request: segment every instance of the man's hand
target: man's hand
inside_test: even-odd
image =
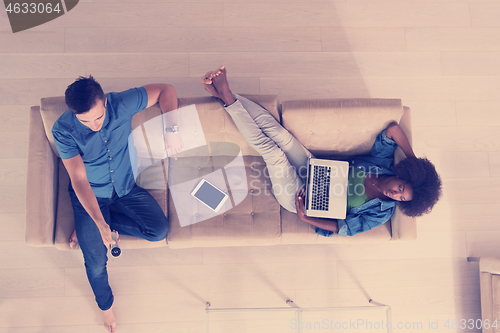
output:
[[[101,234],[102,239],[104,244],[108,250],[110,249],[110,245],[116,243],[113,239],[112,237],[111,230],[108,224],[107,223],[103,223],[103,224],[98,225],[99,230]]]
[[[167,132],[165,135],[165,145],[166,149],[170,149],[173,156],[176,161],[177,159],[176,154],[180,153],[184,147],[180,134],[177,132],[178,133]]]
[[[305,189],[303,188],[299,190],[296,195],[296,208],[297,214],[300,220],[305,221],[305,203],[304,205],[305,199]]]

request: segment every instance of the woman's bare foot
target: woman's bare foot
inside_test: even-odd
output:
[[[221,98],[220,97],[218,93],[212,83],[212,77],[213,77],[215,72],[213,71],[209,71],[201,78],[201,82],[203,83],[205,90],[217,98]]]
[[[229,87],[229,84],[227,80],[226,72],[226,68],[223,66],[221,66],[218,71],[214,73],[211,79],[213,87],[214,87],[218,95],[218,98],[222,99],[226,105],[232,105],[235,101],[233,95]]]
[[[76,229],[72,234],[70,238],[69,243],[70,248],[72,248],[76,245],[78,241],[76,233]]]
[[[116,321],[113,310],[113,306],[111,306],[111,308],[107,310],[103,311],[104,327],[110,332],[116,332]]]
[[[220,66],[218,70],[208,72],[201,78],[201,82],[203,83],[206,90],[215,97],[223,100],[227,106],[235,102],[229,87],[226,74],[226,70],[224,66]]]

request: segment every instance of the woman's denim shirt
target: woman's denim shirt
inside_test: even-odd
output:
[[[375,198],[360,206],[351,209],[348,213],[345,219],[337,219],[339,229],[338,234],[342,236],[352,236],[383,224],[391,218],[395,210],[397,201],[391,200],[382,200]],[[395,141],[387,137],[385,128],[377,137],[371,151],[371,155],[363,155],[355,157],[351,162],[350,165],[355,168],[371,174],[395,175],[392,170],[394,159],[394,152],[398,146]],[[326,230],[316,227],[316,233],[328,237],[332,236],[334,232]]]

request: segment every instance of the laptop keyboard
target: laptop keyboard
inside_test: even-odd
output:
[[[311,209],[313,210],[328,211],[330,183],[331,167],[314,165],[314,175],[312,181],[312,188]]]

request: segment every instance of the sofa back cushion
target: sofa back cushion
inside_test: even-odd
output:
[[[225,110],[223,106],[223,102],[213,97],[194,97],[192,98],[179,98],[179,108],[195,104],[206,141],[207,142],[230,142],[236,144],[240,147],[241,151],[244,156],[252,155],[253,156],[260,156],[246,141],[240,133],[230,116]],[[277,95],[258,95],[240,94],[243,96],[262,106],[266,109],[279,121],[279,114],[278,109],[279,103]]]
[[[289,131],[309,150],[316,156],[335,155],[357,155],[369,153],[377,135],[390,123],[394,121],[399,122],[403,112],[401,100],[397,99],[326,99],[322,100],[300,100],[286,101],[282,103],[282,124]]]

